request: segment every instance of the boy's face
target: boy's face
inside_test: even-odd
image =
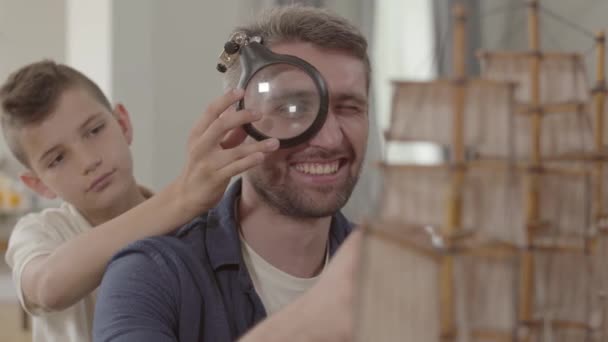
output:
[[[368,132],[368,105],[367,76],[364,63],[357,58],[340,51],[322,49],[310,43],[291,42],[274,45],[271,49],[276,53],[294,55],[305,60],[318,69],[328,84],[330,100],[327,120],[321,130],[310,140],[296,147],[280,150],[267,155],[262,164],[248,171],[245,178],[261,196],[284,214],[301,217],[321,217],[333,214],[346,203],[357,181],[365,154]]]
[[[59,197],[80,209],[86,211],[110,208],[115,200],[119,199],[125,192],[133,189],[134,181],[132,170],[132,160],[129,147],[132,139],[132,131],[127,112],[120,104],[112,113],[85,89],[81,87],[68,88],[62,95],[54,111],[42,123],[26,126],[19,131],[19,141],[31,168],[20,176],[24,183],[38,193],[49,198]]]

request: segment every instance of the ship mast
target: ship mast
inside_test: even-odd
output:
[[[540,69],[541,57],[539,37],[538,9],[539,7],[538,0],[530,0],[528,4],[528,26],[530,62],[530,111],[531,143],[529,177],[529,183],[527,191],[526,224],[526,248],[522,255],[520,296],[519,315],[520,319],[525,326],[529,326],[533,319],[534,293],[534,271],[533,243],[535,230],[538,226],[540,219],[540,193],[541,151],[541,127],[542,113],[540,99]],[[524,341],[529,339],[525,336]]]
[[[447,200],[445,222],[443,235],[447,241],[448,247],[452,247],[454,241],[462,227],[462,207],[463,187],[465,171],[464,122],[466,87],[465,44],[466,26],[466,15],[463,6],[459,4],[454,7],[453,14],[455,23],[453,41],[453,71],[452,106],[453,110],[452,137],[452,169],[450,186]],[[456,337],[454,279],[454,257],[450,255],[443,259],[441,267],[441,339],[445,342],[454,341]]]
[[[596,34],[596,56],[597,60],[596,77],[596,85],[593,90],[595,119],[595,173],[595,180],[596,184],[594,202],[594,222],[598,226],[600,237],[606,233],[605,228],[602,227],[606,218],[606,213],[604,210],[604,166],[605,160],[604,151],[604,117],[606,90],[605,71],[605,33],[601,31]],[[606,296],[606,284],[601,282],[600,294],[602,320],[600,330],[600,335],[602,340],[606,340],[608,333],[606,330],[608,327],[608,302]]]
[[[597,65],[596,76],[597,82],[594,91],[595,129],[595,148],[597,164],[596,165],[597,188],[595,195],[595,222],[599,222],[605,218],[604,205],[604,183],[603,179],[604,163],[603,157],[604,143],[604,117],[606,90],[605,73],[605,34],[603,31],[596,34]]]

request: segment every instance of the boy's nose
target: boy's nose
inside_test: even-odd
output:
[[[100,166],[102,162],[102,158],[99,156],[95,154],[87,153],[82,153],[80,157],[81,161],[81,165],[83,166],[83,171],[84,175],[88,175],[90,173],[94,171]]]
[[[330,112],[327,117],[326,121],[320,130],[308,143],[312,146],[316,146],[328,149],[336,148],[341,146],[343,138],[343,133],[340,124],[334,114]]]

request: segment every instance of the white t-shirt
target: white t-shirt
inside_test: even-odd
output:
[[[244,261],[247,267],[255,289],[261,300],[266,310],[267,315],[271,315],[290,303],[305,292],[317,282],[322,272],[317,276],[310,278],[299,278],[291,275],[278,269],[269,263],[254,251],[241,236],[241,249]],[[327,252],[323,269],[325,271],[329,257]]]
[[[58,247],[67,241],[92,228],[83,216],[71,205],[64,202],[59,208],[52,208],[46,209],[39,213],[29,214],[18,220],[9,240],[9,246],[5,256],[7,264],[11,267],[13,279],[21,303],[25,310],[32,315],[32,322],[33,342],[85,342],[92,341],[92,326],[95,303],[95,292],[91,293],[75,304],[64,310],[55,312],[46,312],[38,307],[26,307],[21,286],[21,275],[27,263],[36,257],[50,254]]]

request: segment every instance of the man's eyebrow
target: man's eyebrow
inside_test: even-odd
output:
[[[315,91],[309,90],[299,90],[293,89],[295,90],[284,90],[273,92],[266,100],[274,101],[279,100],[283,98],[303,98],[318,97],[320,98],[319,94]]]
[[[291,91],[278,91],[273,93],[265,100],[273,102],[285,98],[308,98],[315,97],[320,98],[319,94],[315,91],[309,90],[295,90]],[[332,96],[330,95],[331,99],[337,102],[344,102],[351,101],[360,106],[367,106],[368,102],[367,97],[360,94],[354,93],[340,93]]]
[[[352,101],[359,105],[363,106],[367,106],[368,102],[367,97],[357,93],[342,93],[338,94],[333,97],[337,102],[341,102]]]

